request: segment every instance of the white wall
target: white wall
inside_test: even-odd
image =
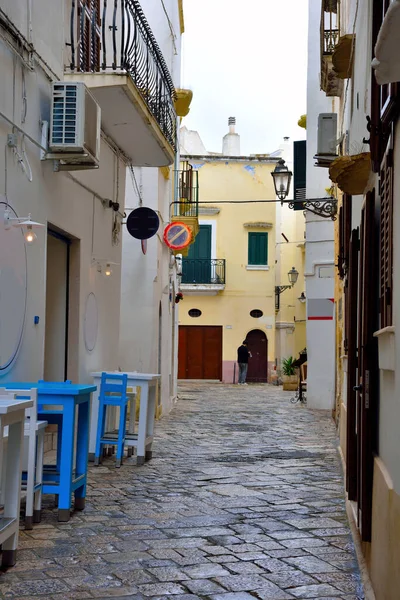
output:
[[[317,123],[319,114],[334,111],[335,99],[326,97],[325,92],[320,90],[320,31],[321,3],[310,0],[309,5],[308,71],[307,94],[307,199],[326,197],[325,189],[331,185],[327,169],[314,166],[313,156],[317,153]],[[331,409],[334,405],[335,382],[334,378],[335,360],[335,330],[334,321],[307,321],[307,351],[308,355],[307,400],[309,408]],[[311,299],[334,297],[334,278],[322,279],[318,277],[318,270],[314,271],[315,262],[334,264],[334,226],[331,220],[321,218],[308,212],[306,222],[306,292],[307,302]]]
[[[161,171],[155,168],[133,168],[139,189],[138,193],[131,174],[127,171],[126,188],[127,208],[132,209],[139,207],[139,194],[144,205],[158,212],[160,223],[158,234],[147,241],[147,255],[143,255],[140,242],[130,236],[125,229],[123,236],[121,315],[120,324],[119,365],[123,370],[135,370],[151,373],[158,373],[161,365],[160,400],[164,414],[169,412],[176,394],[178,332],[177,307],[174,303],[175,294],[178,290],[175,266],[170,267],[171,255],[162,238],[165,225],[169,222],[170,204],[173,200],[172,180],[173,172],[170,173],[170,179],[165,179]],[[168,14],[167,18],[159,0],[147,0],[142,7],[173,78],[175,86],[179,88],[180,76],[181,44],[178,4],[178,0],[163,0]],[[160,304],[162,313],[161,326],[159,320]],[[161,358],[159,346],[161,339]]]
[[[57,227],[73,240],[71,295],[70,375],[75,381],[90,382],[90,370],[116,368],[118,355],[121,245],[112,245],[113,210],[103,208],[101,202],[75,182],[68,173],[54,172],[53,161],[40,161],[40,149],[26,139],[26,156],[32,170],[32,183],[24,174],[12,150],[5,147],[8,135],[13,128],[0,116],[0,191],[5,190],[5,155],[7,159],[7,195],[10,204],[20,217],[31,213],[34,220]],[[19,58],[0,39],[0,110],[35,140],[41,141],[40,123],[50,117],[50,81],[36,61],[33,72],[24,68]],[[28,381],[43,378],[46,286],[46,229],[38,230],[36,243],[27,249],[27,264],[28,278],[26,315],[23,342],[17,359],[8,373],[2,375],[9,380]],[[106,143],[101,143],[100,167],[97,171],[73,172],[72,176],[102,197],[120,201],[123,211],[125,182],[125,167]],[[44,11],[43,1],[33,3],[33,39],[41,38],[42,59],[49,64],[61,56],[64,45],[61,3],[57,1],[52,8]],[[84,338],[85,324],[85,302],[90,291],[96,295],[98,310],[98,327],[96,345],[90,353],[86,348]],[[116,262],[113,277],[110,281],[104,279],[91,265],[93,255]],[[18,3],[19,18],[22,23],[27,4]],[[0,221],[0,235],[5,241],[8,234]],[[7,7],[17,10],[17,4],[9,2]],[[18,146],[21,154],[22,137],[18,135]],[[34,324],[34,316],[40,317],[39,325]],[[26,99],[26,116],[24,108],[24,95]],[[46,21],[42,17],[46,11]]]
[[[136,240],[125,229],[123,236],[122,271],[121,319],[119,365],[122,370],[134,370],[150,373],[159,373],[159,316],[160,302],[162,311],[161,338],[162,342],[161,355],[161,402],[164,412],[169,412],[176,393],[173,371],[176,367],[176,349],[172,347],[173,339],[177,337],[174,307],[174,291],[177,291],[175,268],[170,269],[170,252],[162,240],[163,229],[169,218],[169,204],[171,200],[171,181],[165,179],[157,168],[133,168],[143,201],[143,205],[157,211],[160,219],[159,233],[147,241],[147,253],[143,254],[140,241]],[[130,173],[128,171],[126,194],[128,215],[131,208],[137,208],[139,199]]]

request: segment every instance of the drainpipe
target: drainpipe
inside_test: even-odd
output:
[[[32,0],[27,0],[27,14],[28,28],[27,37],[29,44],[32,44]]]

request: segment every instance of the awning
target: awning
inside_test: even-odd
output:
[[[400,54],[399,49],[400,27],[400,0],[393,0],[388,9],[380,29],[375,47],[375,57],[372,62],[372,66],[375,71],[376,80],[379,85],[396,82],[400,81]]]

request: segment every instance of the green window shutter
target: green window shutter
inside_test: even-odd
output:
[[[249,232],[248,237],[248,265],[268,265],[268,233],[260,232]]]

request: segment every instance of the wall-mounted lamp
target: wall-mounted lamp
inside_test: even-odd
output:
[[[98,272],[103,274],[105,278],[110,278],[112,275],[113,271],[112,266],[120,264],[108,260],[106,259],[92,258],[92,266],[96,266]]]
[[[4,215],[4,227],[7,231],[11,226],[15,227],[26,228],[24,235],[25,240],[27,244],[32,244],[37,238],[37,236],[33,230],[33,228],[38,228],[45,227],[45,225],[34,221],[32,221],[30,213],[27,218],[25,217],[10,217],[10,210],[5,210]]]
[[[299,296],[298,299],[301,303],[305,303],[306,301],[306,297],[304,292],[301,292],[300,298]]]
[[[296,267],[292,267],[292,268],[288,273],[288,277],[290,284],[291,285],[287,285],[275,286],[275,309],[277,312],[280,308],[280,294],[286,290],[292,288],[295,284],[297,281],[299,274],[299,272],[294,268]]]

